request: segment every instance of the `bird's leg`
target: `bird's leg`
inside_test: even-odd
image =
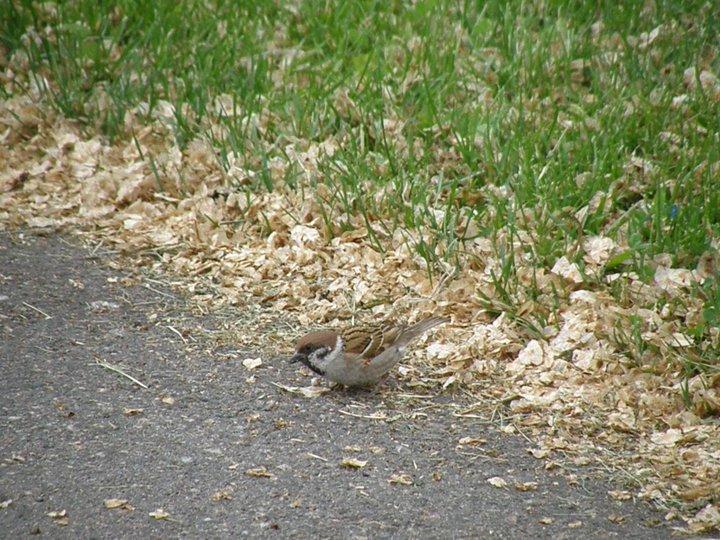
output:
[[[400,386],[398,381],[396,377],[392,377],[390,371],[381,376],[377,383],[373,387],[373,393],[379,394],[383,394],[397,390]]]

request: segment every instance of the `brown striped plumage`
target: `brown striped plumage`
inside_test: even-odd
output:
[[[384,325],[362,326],[351,327],[341,333],[344,343],[344,349],[346,353],[352,353],[357,354],[365,358],[373,358],[385,350],[387,346],[393,343],[404,329],[404,327],[395,327],[391,325],[383,324]]]

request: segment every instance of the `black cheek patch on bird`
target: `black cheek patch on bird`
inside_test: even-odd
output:
[[[312,364],[309,358],[310,357],[305,356],[304,357],[300,359],[300,362],[317,374],[323,376],[325,376],[325,371]]]
[[[314,357],[315,360],[323,358],[332,350],[328,347],[319,347],[299,360],[302,363],[318,375],[325,376],[326,374],[325,370],[321,369],[321,368],[314,364],[312,358]]]

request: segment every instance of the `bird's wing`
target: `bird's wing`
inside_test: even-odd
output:
[[[387,323],[371,326],[355,326],[344,331],[342,335],[345,352],[366,360],[374,358],[381,354],[388,348],[394,345],[403,348],[416,338],[437,325],[449,322],[449,318],[439,317],[431,317],[408,327]]]
[[[394,343],[401,332],[402,328],[391,326],[375,325],[377,326],[358,326],[349,328],[343,333],[344,349],[347,353],[353,354],[366,359],[371,359],[382,353],[386,348]]]

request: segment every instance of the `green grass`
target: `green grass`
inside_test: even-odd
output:
[[[525,237],[525,256],[537,267],[551,267],[560,256],[569,255],[582,262],[576,246],[586,235],[609,234],[628,246],[606,271],[631,270],[650,280],[654,255],[669,252],[676,266],[693,267],[720,231],[720,101],[698,85],[691,91],[683,82],[684,71],[692,66],[719,74],[720,3],[703,1],[545,2],[398,1],[214,2],[201,1],[107,2],[80,0],[56,3],[0,0],[0,42],[9,56],[18,50],[25,54],[35,78],[52,82],[45,89],[56,108],[113,138],[126,138],[124,115],[145,101],[152,111],[162,99],[175,105],[174,136],[181,147],[197,136],[211,138],[222,161],[232,152],[258,173],[255,183],[236,187],[249,193],[278,188],[278,182],[303,189],[298,168],[290,167],[282,180],[273,180],[267,165],[274,158],[285,159],[285,146],[294,140],[318,142],[334,137],[340,147],[334,155],[321,160],[318,181],[328,185],[322,202],[324,222],[333,235],[356,226],[349,217],[361,216],[378,251],[397,228],[431,234],[411,245],[432,270],[439,260],[455,264],[470,238],[482,236],[494,239],[503,270],[494,278],[498,296],[488,306],[512,312],[519,303],[515,256],[505,243]],[[705,319],[692,330],[700,343],[719,319],[720,303],[717,281],[711,280],[695,294],[705,302]],[[234,113],[222,119],[225,134],[207,131],[214,96],[232,95]],[[527,327],[543,326],[554,318],[549,305]],[[662,26],[651,46],[643,47],[641,34]],[[262,130],[247,120],[255,114],[271,118]],[[717,348],[706,348],[698,365],[719,354]],[[652,165],[646,170],[629,164],[632,157]],[[597,203],[579,220],[576,212],[592,201]],[[673,107],[673,97],[688,95],[682,107]]]

